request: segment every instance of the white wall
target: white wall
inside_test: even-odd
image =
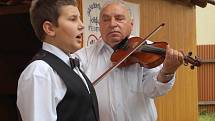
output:
[[[215,6],[213,5],[207,4],[207,7],[203,8],[199,7],[196,7],[196,29],[197,31],[196,30],[197,38],[197,45],[204,45],[211,44],[215,44]]]

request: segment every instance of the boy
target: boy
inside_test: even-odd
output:
[[[17,105],[23,121],[72,121],[70,120],[79,121],[97,121],[99,120],[97,100],[95,90],[86,75],[79,69],[77,60],[70,57],[70,54],[81,48],[82,36],[84,27],[82,22],[80,19],[80,14],[75,0],[36,0],[32,2],[30,10],[30,19],[36,35],[43,43],[42,49],[35,56],[31,62],[22,73],[19,79],[17,93]]]

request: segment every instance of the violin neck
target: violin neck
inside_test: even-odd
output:
[[[150,45],[142,45],[140,49],[142,52],[151,53],[158,54],[159,55],[163,55],[161,56],[165,55],[166,51],[164,48],[161,48]]]

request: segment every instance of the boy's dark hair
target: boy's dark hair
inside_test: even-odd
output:
[[[59,10],[62,6],[66,5],[70,5],[77,6],[77,4],[76,0],[33,0],[31,5],[30,12],[30,17],[31,23],[35,32],[35,33],[38,38],[39,39],[43,41],[43,40],[45,37],[45,33],[43,29],[43,24],[45,21],[49,21],[56,26],[58,26]]]

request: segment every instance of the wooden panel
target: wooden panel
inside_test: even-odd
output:
[[[78,9],[79,9],[81,16],[82,21],[83,19],[83,13],[82,4],[82,0],[77,0],[78,5]]]
[[[0,95],[0,108],[1,106],[0,111],[0,121],[18,121],[17,118],[16,102],[16,96],[12,95]]]
[[[30,61],[33,56],[40,47],[40,42],[35,36],[31,26],[28,13],[23,13],[25,14],[19,14],[1,15],[0,18],[0,27],[1,25],[0,31],[1,35],[0,54],[0,84],[1,82],[0,89],[0,94],[16,94],[16,90],[18,78],[20,74],[23,70],[28,62],[29,61]]]
[[[82,4],[82,0],[77,0],[78,6],[79,11],[80,11],[81,17],[82,23],[83,21],[83,13]],[[81,45],[83,48],[83,42],[82,40],[82,45]]]
[[[19,4],[17,5],[3,6],[4,5],[0,6],[0,15],[14,14],[19,13],[28,13],[30,5],[30,3],[26,4],[28,3],[24,4]]]
[[[197,48],[197,52],[199,56],[203,61],[202,65],[199,69],[198,67],[198,81],[199,101],[200,103],[203,101],[208,101],[212,102],[215,101],[215,61],[212,60],[215,60],[215,45],[198,45]],[[201,111],[211,111],[215,112],[215,104],[204,104],[204,107],[203,104],[200,104],[201,105],[200,107]]]
[[[172,48],[185,50],[185,52],[192,51],[196,55],[196,39],[195,16],[195,8],[187,6],[180,4],[173,3],[165,0],[126,0],[128,1],[140,4],[141,24],[141,36],[144,37],[149,33],[156,27],[161,23],[165,22],[166,26],[160,30],[157,34],[149,39],[155,41],[165,41],[169,43]],[[173,88],[167,95],[160,97],[156,99],[156,103],[158,111],[158,121],[198,121],[198,109],[197,78],[197,70],[191,70],[187,67],[181,66],[177,72],[176,82]]]
[[[199,112],[204,113],[208,113],[215,112],[215,105],[213,104],[214,105],[209,104],[211,105],[199,105]]]
[[[1,40],[0,49],[0,108],[0,121],[17,121],[16,97],[17,84],[20,73],[21,73],[27,64],[38,50],[41,46],[40,42],[35,36],[31,26],[28,13],[24,13],[20,14],[10,14],[0,15],[0,29],[1,37],[0,42]]]

